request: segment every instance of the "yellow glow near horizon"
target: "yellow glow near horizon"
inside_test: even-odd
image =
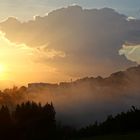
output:
[[[50,60],[52,60],[55,56],[60,57],[64,57],[63,53],[53,50],[46,50],[46,52],[42,49],[33,48],[28,46],[24,44],[16,44],[9,41],[1,31],[0,33],[0,87],[1,89],[1,85],[5,82],[9,84],[8,85],[10,85],[10,83],[18,86],[19,85],[28,84],[26,83],[35,82],[55,82],[61,80],[63,76],[61,75],[60,75],[59,71],[55,67],[51,65]],[[6,84],[6,86],[4,85],[6,88],[7,86]]]
[[[3,74],[5,70],[5,68],[3,64],[0,64],[0,74]]]
[[[4,65],[2,64],[0,64],[0,80],[6,80],[7,79],[6,76],[6,69]]]

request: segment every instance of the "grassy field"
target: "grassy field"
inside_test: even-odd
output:
[[[140,133],[137,133],[135,134],[121,135],[116,135],[102,136],[95,137],[91,138],[87,138],[75,139],[76,140],[140,140]]]

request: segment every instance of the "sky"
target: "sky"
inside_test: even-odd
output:
[[[1,4],[0,5],[0,20],[3,20],[9,16],[13,16],[17,17],[21,20],[28,20],[33,18],[33,16],[38,15],[44,15],[49,12],[55,9],[56,9],[70,5],[76,4],[81,6],[85,8],[98,8],[109,7],[115,9],[120,12],[129,16],[133,16],[137,18],[140,18],[140,7],[139,9],[140,1],[138,0],[0,0]]]
[[[13,85],[20,85],[35,82],[50,82],[57,83],[61,81],[69,81],[88,76],[92,76],[95,77],[99,75],[105,77],[116,71],[123,70],[131,66],[140,64],[140,60],[139,56],[140,52],[140,7],[139,9],[140,1],[138,0],[65,0],[0,0],[1,4],[0,5],[0,83],[6,81],[6,83]]]

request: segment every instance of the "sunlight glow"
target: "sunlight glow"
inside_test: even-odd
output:
[[[9,41],[5,36],[5,34],[0,31],[0,78],[0,87],[5,81],[10,85],[9,83],[11,83],[13,87],[13,85],[22,85],[27,84],[33,82],[41,81],[45,82],[46,80],[50,82],[54,82],[58,81],[61,76],[58,75],[60,75],[57,69],[50,63],[55,57],[59,57],[61,58],[65,57],[65,53],[51,49],[45,49],[47,48],[42,47],[38,48],[33,48],[28,46],[24,44],[15,44]],[[44,62],[44,61],[48,63],[47,64],[45,63]]]
[[[6,80],[7,79],[6,76],[6,69],[4,65],[2,64],[0,64],[0,82],[2,80]]]
[[[2,74],[5,70],[5,68],[3,64],[0,64],[0,74]]]

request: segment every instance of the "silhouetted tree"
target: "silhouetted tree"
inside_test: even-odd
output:
[[[29,102],[25,103],[20,104],[22,105],[17,105],[16,109],[14,113],[14,118],[15,116],[16,123],[20,131],[20,133],[24,132],[24,137],[25,135],[26,139],[40,139],[51,138],[55,135],[52,134],[55,132],[55,111],[52,103],[50,104],[47,103],[46,105],[42,106],[40,105],[42,104],[37,104],[33,102]]]
[[[11,134],[12,122],[10,112],[7,106],[2,106],[0,110],[0,139],[5,139],[10,138]]]

